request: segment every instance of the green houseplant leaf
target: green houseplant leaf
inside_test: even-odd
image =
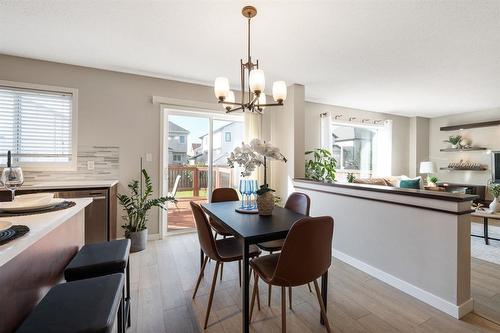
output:
[[[141,181],[133,180],[127,185],[130,191],[130,195],[122,194],[118,194],[117,198],[125,213],[125,214],[122,218],[125,222],[122,226],[125,230],[126,237],[130,233],[144,230],[147,228],[148,214],[150,209],[154,207],[158,207],[161,209],[166,209],[165,205],[168,201],[172,201],[175,199],[171,197],[150,198],[153,193],[153,187],[151,178],[145,169],[141,169]]]
[[[305,152],[306,155],[312,155],[312,158],[306,161],[305,170],[305,178],[313,180],[330,182],[334,182],[336,177],[336,165],[337,161],[332,155],[330,151],[326,149],[319,148],[314,150]]]

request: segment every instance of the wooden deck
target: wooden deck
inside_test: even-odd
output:
[[[202,203],[207,202],[207,198],[203,197],[192,197],[190,198],[183,198],[179,199],[177,205],[173,203],[168,203],[168,231],[176,231],[194,229],[195,225],[192,214],[190,206],[190,201],[194,201],[197,203]]]

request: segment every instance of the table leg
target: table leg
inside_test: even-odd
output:
[[[242,239],[243,243],[243,250],[242,269],[243,267],[242,276],[243,280],[242,295],[242,333],[249,333],[249,283],[250,279],[249,274],[249,245],[246,240]]]
[[[321,297],[322,297],[325,308],[325,314],[326,312],[328,307],[327,305],[328,283],[328,271],[324,273],[321,278]],[[324,325],[324,321],[321,315],[321,310],[320,313],[320,322],[323,326]]]
[[[486,217],[483,218],[484,234],[485,244],[488,245],[489,245],[489,241],[488,226],[488,218]]]

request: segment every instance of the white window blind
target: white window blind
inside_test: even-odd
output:
[[[14,162],[21,165],[68,164],[73,160],[73,96],[69,93],[32,90],[0,86],[0,163],[6,164],[6,151],[11,150]]]

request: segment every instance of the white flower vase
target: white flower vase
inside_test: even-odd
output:
[[[498,198],[494,198],[494,200],[490,203],[489,208],[492,213],[496,213],[500,212],[500,205],[498,203]]]

